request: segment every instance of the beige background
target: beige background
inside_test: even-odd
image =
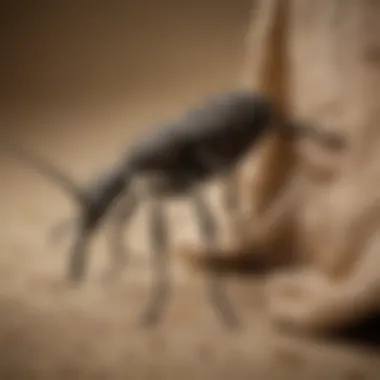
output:
[[[104,242],[101,238],[94,247],[90,278],[82,290],[70,291],[64,287],[65,252],[70,237],[55,245],[47,245],[46,234],[49,226],[75,212],[75,208],[59,191],[23,165],[2,154],[1,164],[0,277],[0,378],[48,379],[205,378],[342,379],[377,378],[380,365],[377,352],[355,345],[310,342],[278,335],[267,324],[257,281],[230,280],[230,294],[245,325],[243,332],[232,334],[223,330],[208,304],[200,282],[190,281],[196,275],[173,263],[178,285],[164,321],[157,331],[147,332],[135,329],[137,317],[147,299],[149,274],[146,259],[148,247],[144,230],[144,212],[133,225],[132,243],[136,255],[122,281],[109,288],[101,288],[98,276],[105,261]],[[1,13],[2,43],[2,82],[0,91],[2,111],[2,135],[11,135],[63,166],[76,178],[84,182],[116,158],[125,145],[159,121],[172,117],[204,96],[236,86],[243,63],[245,34],[248,29],[251,0],[182,2],[171,0],[141,1],[99,1],[57,2],[40,1],[3,4]],[[176,237],[191,239],[195,234],[188,210],[182,207],[173,207],[173,218]]]

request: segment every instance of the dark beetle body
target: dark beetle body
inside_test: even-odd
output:
[[[88,187],[79,191],[82,195],[79,200],[84,212],[82,216],[84,229],[88,231],[96,228],[103,217],[109,210],[111,205],[120,195],[128,190],[130,183],[137,177],[145,177],[149,179],[150,193],[159,196],[175,196],[183,195],[193,188],[201,183],[221,175],[235,166],[248,150],[271,124],[274,113],[270,102],[260,95],[246,91],[236,91],[220,95],[205,103],[201,106],[190,111],[180,120],[155,129],[148,136],[137,141],[132,146],[122,158],[119,164],[113,166]],[[52,175],[58,177],[57,173]]]
[[[236,166],[237,163],[269,125],[273,115],[272,108],[269,102],[253,93],[241,91],[222,95],[205,104],[200,108],[190,111],[179,121],[164,127],[158,127],[157,132],[153,131],[146,140],[139,141],[127,155],[130,170],[137,174],[158,177],[160,183],[170,194],[184,192],[203,181],[212,179]]]

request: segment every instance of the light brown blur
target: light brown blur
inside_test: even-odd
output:
[[[262,260],[277,264],[287,262],[292,267],[268,278],[266,295],[269,306],[269,316],[274,326],[282,327],[289,332],[318,333],[332,331],[380,310],[380,250],[377,234],[379,228],[378,187],[380,163],[378,156],[379,147],[380,85],[380,3],[375,1],[332,1],[270,0],[256,2],[257,6],[247,40],[247,60],[242,82],[246,86],[269,93],[277,99],[279,107],[285,116],[314,123],[325,129],[346,134],[347,147],[339,153],[333,153],[313,142],[283,143],[277,135],[270,135],[262,145],[261,150],[252,154],[243,167],[240,174],[243,208],[245,215],[245,236],[239,236],[232,246],[231,253],[224,252],[224,257],[238,254],[252,254],[259,246]]]

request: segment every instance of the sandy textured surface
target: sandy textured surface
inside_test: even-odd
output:
[[[121,280],[111,286],[101,287],[99,275],[107,260],[103,236],[94,243],[89,279],[82,289],[70,290],[63,282],[70,235],[57,244],[47,244],[46,233],[52,224],[75,213],[75,209],[62,193],[23,165],[2,155],[0,168],[1,184],[0,247],[0,379],[214,379],[376,379],[380,370],[380,353],[365,346],[308,341],[280,335],[271,329],[265,317],[265,300],[260,296],[260,279],[229,279],[229,294],[244,324],[243,331],[232,333],[222,328],[206,298],[200,277],[173,260],[172,265],[176,285],[172,301],[162,324],[153,332],[135,328],[137,319],[148,298],[150,283],[145,215],[141,212],[132,227],[133,260]],[[242,62],[244,37],[249,21],[250,1],[224,2],[210,1],[204,6],[200,0],[187,4],[166,0],[152,7],[151,2],[110,2],[108,6],[83,1],[75,10],[66,5],[45,6],[41,0],[34,9],[8,7],[4,13],[7,23],[3,24],[7,57],[2,94],[4,133],[8,133],[61,165],[83,183],[117,157],[123,147],[156,122],[174,116],[201,97],[235,85]],[[189,210],[181,204],[172,206],[171,221],[176,240],[198,238]]]

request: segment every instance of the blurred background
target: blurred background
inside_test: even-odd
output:
[[[112,162],[131,141],[159,123],[177,116],[185,109],[218,91],[232,89],[238,85],[243,65],[245,39],[250,19],[252,0],[201,0],[183,1],[169,0],[151,1],[143,0],[11,1],[1,1],[0,21],[1,35],[0,138],[13,138],[65,168],[72,176],[83,183]],[[267,322],[260,318],[261,297],[247,284],[231,290],[246,328],[243,334],[232,335],[222,329],[211,308],[201,286],[196,292],[183,286],[171,302],[171,309],[162,326],[152,333],[136,330],[135,322],[149,294],[141,270],[131,270],[127,279],[105,290],[94,280],[80,290],[70,291],[63,283],[69,237],[57,245],[46,244],[47,229],[59,220],[72,216],[76,209],[59,191],[19,162],[2,153],[0,164],[0,379],[139,379],[216,378],[220,379],[243,378],[302,379],[306,378],[359,379],[363,374],[371,375],[377,359],[349,348],[314,345],[297,340],[279,336],[262,328]],[[92,255],[101,258],[105,250],[101,241]],[[187,229],[184,217],[175,223],[177,229]],[[134,245],[145,238],[137,232],[133,234]],[[137,231],[144,228],[137,222]]]
[[[107,120],[107,128],[103,121],[92,127],[87,126],[86,132],[91,131],[92,138],[101,133],[105,145],[114,143],[131,130],[144,128],[148,124],[169,116],[207,94],[236,86],[243,60],[245,35],[249,21],[250,0],[228,1],[202,1],[182,2],[167,0],[157,2],[139,1],[85,1],[71,2],[63,1],[51,2],[39,0],[35,2],[3,2],[1,16],[2,40],[2,81],[0,93],[5,115],[14,123],[22,124],[28,120],[22,132],[31,136],[42,131],[50,136],[60,134],[69,136],[74,131],[77,135],[84,128],[83,120]],[[63,128],[63,119],[73,118]],[[112,133],[110,128],[118,128],[118,132]]]

